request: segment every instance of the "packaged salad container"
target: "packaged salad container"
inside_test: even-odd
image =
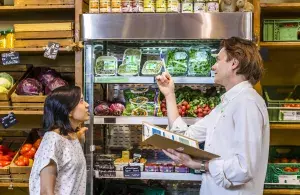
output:
[[[112,56],[101,56],[96,59],[96,60],[94,68],[94,72],[95,76],[114,76],[116,74],[117,66],[117,58],[116,58]]]
[[[126,49],[124,53],[123,58],[122,64],[118,67],[118,75],[125,76],[136,76],[139,74],[141,59],[142,52],[138,49]]]
[[[168,51],[167,58],[166,68],[171,75],[174,76],[185,76],[187,72],[188,62],[188,53],[186,50],[182,49],[174,49]]]
[[[200,76],[205,77],[210,76],[211,69],[210,58],[210,53],[208,50],[202,49],[190,49],[189,54],[189,61],[188,72],[188,76]]]
[[[143,66],[142,71],[141,70],[142,75],[156,75],[160,74],[163,66],[163,62],[159,60],[149,60],[145,62]]]

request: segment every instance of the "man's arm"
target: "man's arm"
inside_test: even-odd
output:
[[[54,195],[55,183],[56,183],[57,171],[56,163],[52,160],[50,160],[50,163],[45,167],[41,170],[40,175],[40,189],[41,195]]]

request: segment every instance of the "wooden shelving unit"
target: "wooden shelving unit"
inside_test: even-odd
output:
[[[5,115],[3,114],[8,114],[12,112],[15,114],[20,115],[43,115],[43,111],[42,110],[40,111],[33,111],[23,110],[25,111],[21,110],[14,110],[6,111],[0,110],[0,116],[1,114]]]
[[[61,10],[74,9],[75,7],[75,5],[44,5],[46,6],[40,5],[42,6],[0,6],[0,13],[7,12],[12,13],[10,12],[29,11],[46,11]]]
[[[0,187],[10,187],[15,188],[13,187],[25,188],[29,187],[29,183],[16,183],[12,182],[8,183],[4,182],[0,182]]]
[[[262,12],[267,13],[272,13],[272,12],[276,13],[283,12],[300,12],[300,3],[262,3],[261,5],[260,3]]]
[[[298,124],[270,124],[270,129],[273,130],[281,130],[285,129],[290,130],[300,130],[300,123]]]
[[[41,53],[45,51],[44,48],[18,48],[8,49],[4,49],[0,48],[0,53],[3,52],[7,52],[14,51],[22,53]],[[65,52],[63,53],[72,52],[74,51],[65,48],[61,48],[60,47],[59,52]]]
[[[300,48],[300,42],[260,42],[260,46],[262,47],[273,48],[279,49],[280,48],[286,49],[287,48]]]
[[[300,189],[265,189],[264,191],[264,195],[300,195]]]

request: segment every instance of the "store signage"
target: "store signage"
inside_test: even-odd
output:
[[[17,121],[15,116],[13,112],[12,112],[6,116],[2,118],[1,117],[1,122],[4,128],[5,129],[6,129],[18,123],[17,122]]]
[[[3,53],[1,54],[2,60],[2,64],[5,65],[9,65],[20,64],[20,60],[19,53],[17,52],[10,52],[8,53]]]
[[[56,59],[60,46],[60,44],[58,43],[53,42],[49,42],[47,47],[44,53],[44,57],[47,58],[54,60]]]
[[[126,166],[123,168],[124,178],[140,178],[141,176],[141,170],[140,166]]]

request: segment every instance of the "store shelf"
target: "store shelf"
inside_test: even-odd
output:
[[[169,180],[186,181],[200,181],[202,180],[202,176],[198,174],[184,173],[170,173],[152,172],[141,172],[141,177],[139,178],[125,178],[128,179],[134,179],[149,180],[147,179],[156,180]],[[120,179],[124,179],[123,172],[124,171],[116,171],[116,177],[99,177],[99,175],[98,171],[95,171],[95,177],[98,178],[111,178]]]
[[[261,47],[274,48],[278,49],[279,48],[285,49],[288,48],[300,48],[300,42],[261,42],[260,45]]]
[[[76,7],[73,5],[41,5],[39,6],[0,6],[0,13],[8,13],[24,11],[43,11],[60,10],[64,10],[73,9]]]
[[[26,53],[30,52],[35,53],[42,53],[46,50],[43,48],[16,48],[10,49],[4,48],[6,49],[0,48],[0,53],[4,52],[17,51],[15,52]],[[72,52],[72,49],[71,51],[68,49],[64,48],[60,48],[59,51],[60,52]]]
[[[264,195],[300,195],[300,189],[265,189],[264,191]]]
[[[272,12],[278,12],[276,13],[283,12],[289,13],[292,12],[300,12],[300,3],[261,3],[260,6],[261,6],[261,10],[263,13]]]
[[[41,110],[42,111],[38,111],[22,110],[10,110],[8,111],[0,110],[0,115],[3,115],[8,114],[12,112],[15,114],[20,115],[43,115],[43,111]]]
[[[126,124],[133,125],[138,124],[136,125],[142,124],[143,121],[146,122],[157,125],[168,125],[168,118],[166,117],[124,117],[122,116],[118,117],[108,116],[110,117],[96,116],[94,118],[94,124]],[[193,124],[201,118],[196,118],[186,117],[182,119],[189,125]]]
[[[140,76],[132,77],[110,76],[112,77],[95,77],[94,82],[97,83],[123,83],[142,84],[151,84],[156,83],[155,77],[146,77]],[[173,77],[174,83],[181,84],[214,84],[214,77]]]
[[[10,187],[14,188],[15,187],[20,187],[25,188],[29,187],[29,183],[18,183],[10,182],[8,183],[4,182],[0,182],[0,187]]]
[[[298,124],[270,124],[270,129],[273,130],[280,130],[284,129],[291,130],[300,130],[300,123]]]

